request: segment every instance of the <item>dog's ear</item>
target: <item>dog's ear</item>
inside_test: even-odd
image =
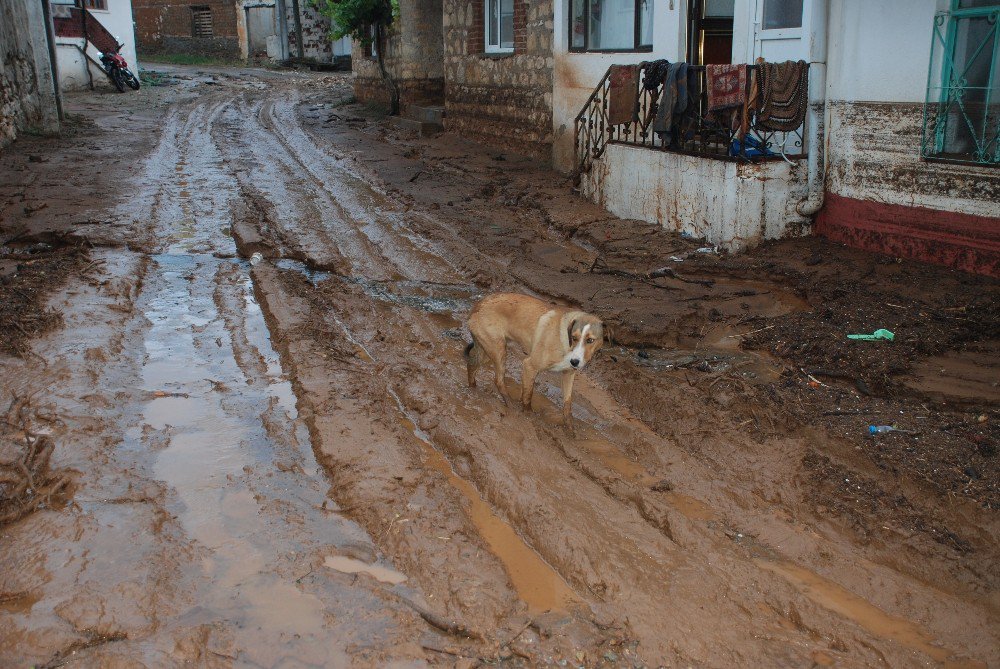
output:
[[[567,334],[568,341],[571,347],[572,345],[572,333],[576,323],[575,319],[570,322],[568,327]]]
[[[605,340],[608,344],[613,346],[614,344],[613,336],[611,326],[607,323],[602,323],[602,328]]]

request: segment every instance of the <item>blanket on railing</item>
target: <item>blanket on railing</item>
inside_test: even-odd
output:
[[[742,106],[746,99],[748,66],[744,64],[710,64],[705,66],[708,111],[713,112]]]
[[[801,60],[778,63],[764,63],[759,66],[761,93],[761,106],[757,116],[757,127],[766,130],[787,132],[794,130],[803,124],[808,106],[808,63]]]
[[[634,111],[638,92],[639,70],[639,65],[616,65],[611,67],[609,76],[608,109],[608,126],[616,126],[628,123],[633,121]]]

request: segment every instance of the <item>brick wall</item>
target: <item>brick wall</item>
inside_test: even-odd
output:
[[[385,60],[387,69],[400,87],[400,97],[403,111],[408,104],[439,104],[443,101],[444,87],[442,28],[442,3],[438,0],[400,0],[400,16],[393,27],[385,49]],[[383,83],[376,60],[370,56],[371,50],[354,44],[352,64],[355,76],[354,85],[356,97],[363,101],[387,102],[388,94]]]
[[[242,10],[235,0],[132,0],[137,46],[140,54],[175,53],[185,53],[227,58],[240,58],[240,47],[237,29],[237,14]],[[192,7],[206,7],[211,10],[213,34],[211,38],[193,36]]]
[[[552,0],[514,1],[514,54],[485,54],[484,0],[444,0],[444,63],[446,98],[446,127],[498,147],[513,148],[547,161],[551,159],[552,127],[552,56],[553,10]]]

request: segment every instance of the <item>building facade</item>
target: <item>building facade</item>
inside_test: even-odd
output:
[[[165,54],[188,54],[234,60],[245,56],[246,26],[244,11],[239,0],[132,0],[138,46],[141,53],[150,55]]]
[[[629,0],[444,0],[439,4],[411,1],[395,41],[405,45],[407,25],[433,23],[441,5],[444,126],[496,145],[544,157],[559,171],[580,173],[580,190],[615,213],[691,233],[733,251],[755,245],[759,240],[814,232],[848,244],[996,276],[1000,266],[1000,0]],[[768,63],[805,61],[808,74],[801,87],[802,121],[798,127],[774,132],[748,111],[738,131],[720,133],[718,118],[706,113],[669,141],[642,120],[609,125],[612,67],[661,60],[690,63],[707,91],[705,66],[748,63],[749,81],[761,81]],[[359,98],[374,96],[377,69],[364,61],[356,67]],[[391,71],[406,81],[411,57],[391,44]],[[436,49],[415,53],[424,71],[435,71]],[[641,104],[655,111],[653,92]],[[432,25],[420,29],[434,39]]]
[[[87,20],[97,22],[94,33],[109,37],[99,40],[103,48],[112,48],[114,41],[122,45],[120,52],[133,72],[138,75],[139,70],[131,0],[52,0],[49,5],[56,28],[56,45],[57,67],[61,89],[66,91],[91,87],[108,87],[112,85],[100,68],[99,61],[100,52],[92,39],[88,41],[83,30],[77,27],[79,16],[77,8],[83,8],[88,14]]]

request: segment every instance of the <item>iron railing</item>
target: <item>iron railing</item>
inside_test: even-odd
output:
[[[643,65],[639,70],[639,82],[637,104],[638,120],[619,125],[611,125],[608,120],[610,93],[610,80],[613,68],[609,68],[575,120],[575,151],[577,168],[581,172],[588,171],[593,162],[602,155],[608,143],[618,143],[721,160],[756,162],[767,160],[798,160],[806,157],[804,142],[805,122],[794,130],[783,132],[765,130],[757,126],[755,114],[751,110],[747,134],[740,138],[743,109],[736,110],[738,117],[735,124],[708,112],[704,66],[688,66],[696,72],[697,91],[677,126],[679,132],[667,134],[654,132],[653,125],[663,85],[648,91],[644,85],[647,68]],[[751,84],[750,74],[758,65],[748,65],[747,95]]]
[[[1000,166],[1000,8],[994,6],[938,13],[934,20],[926,102],[924,110],[921,156],[925,159],[987,166]]]

